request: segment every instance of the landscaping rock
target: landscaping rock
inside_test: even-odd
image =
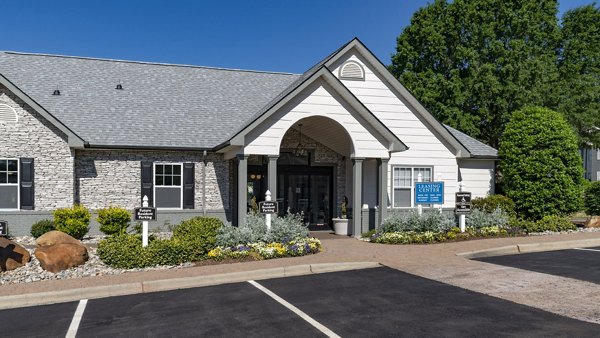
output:
[[[589,218],[585,225],[586,228],[600,228],[600,216],[593,216]]]
[[[25,248],[14,242],[3,237],[0,237],[0,271],[10,271],[18,268],[24,265],[29,262],[31,258],[29,252]]]
[[[48,232],[41,236],[36,240],[36,244],[41,247],[50,246],[57,244],[72,244],[81,245],[80,241],[65,233],[60,231],[53,230],[53,231]]]
[[[82,244],[64,243],[61,243],[49,246],[41,246],[36,249],[35,253],[35,257],[39,260],[40,264],[43,269],[54,273],[84,264],[89,258],[87,250]]]

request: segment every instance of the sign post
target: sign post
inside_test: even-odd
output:
[[[260,213],[265,214],[266,221],[267,231],[271,231],[271,214],[276,214],[278,211],[278,205],[276,201],[271,201],[271,193],[268,189],[265,195],[265,201],[261,202],[259,202],[259,209]]]
[[[459,215],[459,226],[461,232],[465,232],[466,214],[470,213],[471,209],[471,192],[463,192],[464,184],[461,180],[459,183],[459,191],[455,195],[455,201],[456,205],[455,209],[455,213]]]
[[[142,244],[145,248],[148,244],[148,220],[156,221],[156,209],[152,207],[148,207],[148,197],[144,194],[142,206],[143,207],[134,209],[134,216],[136,221],[142,221]]]
[[[8,223],[9,222],[0,220],[0,236],[7,236],[8,234]]]
[[[418,215],[421,216],[422,214],[422,204],[417,202],[418,208]],[[419,171],[417,178],[417,183],[421,183],[422,181],[422,175]],[[417,187],[415,187],[417,191],[416,195],[415,193],[415,198],[416,198],[418,202],[418,200],[417,195],[418,197],[418,191]],[[418,187],[418,184],[417,185]]]

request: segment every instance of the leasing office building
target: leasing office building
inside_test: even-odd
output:
[[[254,202],[262,200],[268,188],[279,203],[281,211],[303,212],[307,221],[315,227],[326,226],[338,215],[343,198],[348,198],[355,234],[374,226],[392,210],[406,210],[414,207],[414,183],[419,172],[424,181],[443,180],[445,184],[444,208],[453,208],[459,179],[476,197],[493,193],[496,150],[438,122],[386,69],[384,65],[357,39],[353,39],[303,74],[290,74],[7,52],[0,53],[0,217],[27,231],[33,220],[48,217],[50,210],[80,203],[93,210],[113,205],[131,209],[141,205],[142,196],[147,195],[162,219],[172,221],[205,213],[239,224]]]

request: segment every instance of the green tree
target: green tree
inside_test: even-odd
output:
[[[557,103],[556,84],[558,80],[557,57],[560,33],[557,20],[557,1],[519,0],[455,0],[450,3],[445,0],[438,0],[416,12],[397,40],[397,49],[390,66],[391,72],[441,121],[496,147],[511,113],[527,105],[555,107]]]
[[[526,218],[537,220],[547,215],[570,213],[582,209],[582,193],[583,175],[582,160],[579,154],[577,136],[562,114],[545,108],[529,107],[515,112],[507,125],[499,147],[500,167],[503,176],[501,182],[504,191],[515,203],[517,213]]]
[[[582,147],[592,144],[600,147],[600,7],[593,4],[567,11],[562,18],[561,34],[562,36],[559,63],[559,67],[561,83],[561,92],[558,111],[563,112],[571,124],[576,130],[579,136],[579,140]]]

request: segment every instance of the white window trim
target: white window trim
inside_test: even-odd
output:
[[[181,168],[181,181],[179,186],[160,186],[160,188],[170,188],[175,189],[180,188],[180,208],[172,208],[160,207],[156,206],[157,210],[183,210],[183,184],[184,180],[183,175],[184,177],[183,168],[183,162],[154,162],[153,165],[153,187],[154,205],[156,205],[156,165],[179,165]]]
[[[18,158],[0,158],[0,160],[16,160],[17,162],[17,183],[0,183],[1,186],[16,186],[17,188],[17,208],[0,208],[0,210],[5,211],[16,211],[20,210],[21,206],[20,205],[20,178],[21,174],[20,169],[20,159]]]
[[[417,179],[414,175],[415,169],[431,169],[431,182],[434,182],[434,167],[429,165],[393,165],[391,172],[391,205],[392,209],[413,209],[417,207],[414,200],[415,198],[415,187],[414,183],[415,183]],[[411,200],[411,206],[405,207],[395,207],[394,194],[396,188],[394,185],[394,168],[411,168],[411,187],[409,188],[411,193],[410,202]],[[422,206],[426,208],[428,207],[432,207],[432,205],[426,206]],[[408,187],[397,187],[406,189]]]

